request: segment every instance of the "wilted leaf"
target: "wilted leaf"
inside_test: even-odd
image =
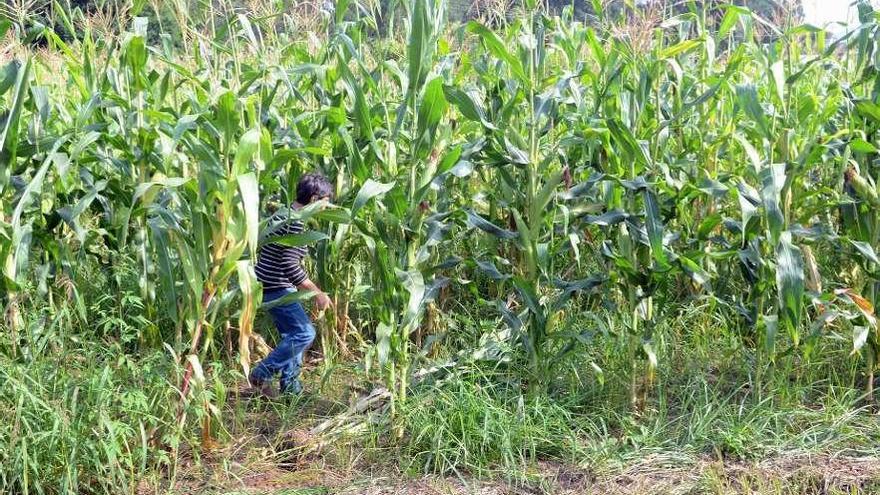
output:
[[[838,289],[834,291],[835,295],[845,298],[854,304],[872,328],[877,328],[877,322],[873,304],[853,290],[848,288]]]
[[[695,262],[687,257],[680,256],[676,259],[680,264],[683,271],[697,284],[711,290],[710,281],[710,275]]]
[[[653,369],[657,367],[658,361],[656,354],[651,343],[646,342],[641,346],[644,352],[648,359],[650,367]]]
[[[259,291],[257,288],[256,278],[249,260],[240,260],[236,262],[239,288],[242,298],[242,305],[238,320],[239,340],[239,361],[245,376],[249,376],[250,366],[250,342],[253,331],[253,322],[256,312],[256,298]]]

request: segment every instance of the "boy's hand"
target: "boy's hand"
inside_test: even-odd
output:
[[[315,293],[314,298],[315,306],[318,311],[322,312],[332,305],[332,302],[328,295],[324,292],[315,284],[311,280],[307,279],[296,287],[300,290],[307,291]]]
[[[315,297],[315,301],[316,307],[318,311],[324,311],[332,305],[332,301],[326,293],[320,291]]]

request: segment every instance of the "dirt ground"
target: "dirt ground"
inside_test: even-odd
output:
[[[330,467],[323,459],[317,458],[275,465],[225,466],[222,475],[205,473],[181,481],[174,493],[196,493],[256,495],[330,495],[536,495],[541,494],[578,495],[583,494],[612,495],[770,494],[880,494],[880,458],[858,458],[823,455],[792,455],[751,463],[720,462],[704,459],[689,463],[656,455],[602,474],[551,462],[541,462],[523,479],[513,482],[470,479],[466,477],[422,477],[414,479],[398,473],[383,473],[352,469],[348,471]]]

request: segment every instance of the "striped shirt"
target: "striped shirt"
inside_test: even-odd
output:
[[[255,273],[265,290],[277,289],[294,288],[303,282],[309,277],[303,268],[301,262],[308,252],[306,246],[292,247],[276,243],[267,243],[259,250]],[[279,236],[302,233],[305,227],[300,220],[292,221],[287,220],[283,217],[276,215],[270,221],[270,225],[278,225],[269,235],[269,238]]]

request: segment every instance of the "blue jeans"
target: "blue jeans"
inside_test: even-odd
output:
[[[303,361],[303,354],[312,343],[316,334],[315,329],[308,316],[300,304],[295,302],[272,307],[269,311],[280,334],[280,340],[274,350],[263,360],[255,366],[250,375],[252,385],[271,380],[275,374],[280,373],[280,388],[282,393],[299,393],[303,387],[298,379]],[[294,292],[292,289],[272,289],[264,291],[263,298],[264,305]]]

